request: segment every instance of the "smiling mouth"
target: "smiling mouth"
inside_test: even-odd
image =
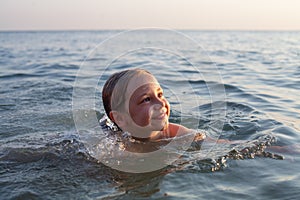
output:
[[[165,113],[166,112],[162,113],[154,118],[152,119],[157,120],[162,120],[168,115]]]

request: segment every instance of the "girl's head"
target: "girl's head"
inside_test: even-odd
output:
[[[150,132],[162,130],[167,127],[168,122],[168,118],[170,114],[170,105],[163,95],[163,91],[156,79],[150,72],[142,69],[132,69],[119,72],[112,75],[106,82],[103,88],[102,97],[105,110],[108,117],[124,131],[128,131],[132,134],[138,134],[137,137],[149,137]]]

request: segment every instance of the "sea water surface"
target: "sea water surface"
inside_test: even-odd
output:
[[[122,55],[115,61],[109,61],[110,54],[122,46],[129,49],[136,39],[132,36],[127,42],[105,47],[105,51],[91,53],[100,43],[122,31],[29,31],[27,32],[0,32],[0,176],[0,199],[236,199],[300,199],[299,143],[300,145],[300,32],[226,31],[181,31],[200,45],[207,55],[200,54],[192,49],[184,52],[186,59],[160,49],[154,52],[143,49]],[[74,87],[76,81],[80,80],[76,86],[82,93],[94,91],[95,108],[82,108],[75,111],[84,120],[93,112],[100,119],[104,113],[101,103],[101,86],[111,73],[125,69],[142,66],[149,68],[163,85],[172,108],[171,122],[197,121],[197,128],[212,132],[211,115],[222,111],[212,109],[213,101],[207,90],[207,78],[217,70],[221,78],[213,80],[215,84],[224,86],[226,105],[222,131],[218,133],[220,138],[235,141],[240,141],[238,145],[218,144],[204,160],[199,149],[190,150],[176,162],[165,168],[153,172],[143,173],[133,173],[121,172],[105,165],[94,157],[92,152],[88,150],[74,122]],[[158,32],[144,31],[137,37],[144,37],[144,47],[153,47],[157,44],[163,44],[171,49],[180,49],[177,38],[165,38]],[[203,72],[202,76],[192,70],[190,60]],[[109,68],[103,68],[103,62],[112,62]],[[194,94],[201,100],[194,104]],[[277,148],[263,150],[266,145]],[[90,84],[96,77],[97,85]],[[81,98],[82,104],[86,103],[85,98]],[[154,59],[156,65],[150,66]],[[156,40],[147,40],[150,36]],[[78,73],[84,67],[84,72]]]

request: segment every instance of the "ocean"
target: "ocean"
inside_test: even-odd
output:
[[[300,193],[300,57],[300,32],[294,31],[192,31],[150,30],[129,31],[108,30],[98,31],[10,31],[0,32],[0,125],[0,199],[252,199],[300,199]],[[144,171],[127,171],[105,162],[98,155],[106,151],[101,142],[104,137],[101,131],[99,121],[104,114],[101,98],[101,89],[108,76],[117,71],[137,67],[144,68],[152,72],[161,84],[171,105],[170,122],[180,123],[191,128],[206,131],[210,137],[233,141],[228,144],[216,143],[205,151],[204,147],[198,148],[189,147],[173,162],[159,169]]]

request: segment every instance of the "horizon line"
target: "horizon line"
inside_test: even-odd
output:
[[[68,29],[0,29],[0,32],[68,32],[68,31],[72,32],[79,31],[77,32],[83,31],[81,32],[88,31],[123,31],[144,29],[154,28],[155,29],[162,29],[162,30],[166,29],[178,31],[218,31],[231,32],[229,31],[238,32],[296,32],[300,31],[300,29],[234,29],[236,28],[220,29],[216,28],[214,29],[198,28],[200,29],[194,28],[182,28],[154,27],[141,27],[139,28],[111,28],[87,29],[78,29],[74,28]]]

